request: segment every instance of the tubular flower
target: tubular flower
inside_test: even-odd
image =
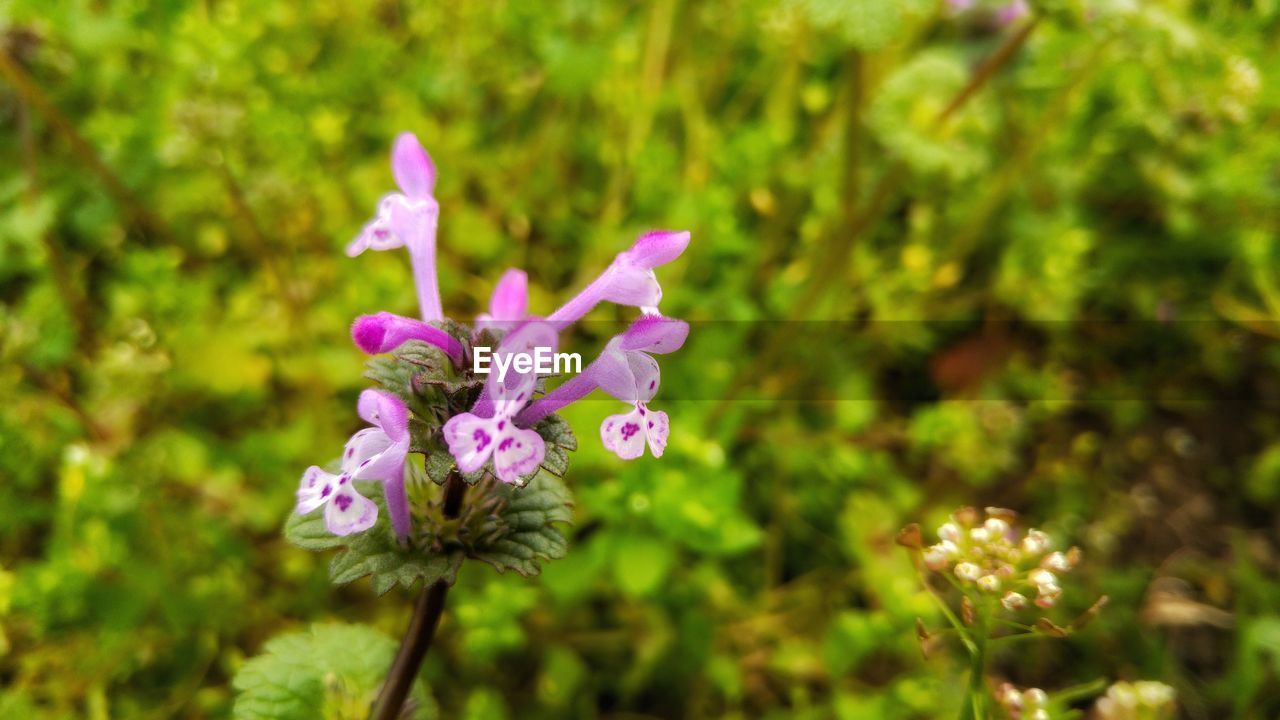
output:
[[[599,357],[580,374],[533,404],[519,419],[526,422],[534,422],[568,404],[584,397],[596,388],[633,406],[629,412],[608,416],[601,425],[602,443],[622,459],[633,459],[642,455],[646,444],[655,457],[661,457],[665,449],[669,432],[668,414],[646,407],[659,388],[660,370],[651,353],[665,354],[679,349],[687,338],[689,327],[685,322],[655,315],[645,315],[638,319],[623,333],[611,339]]]
[[[376,213],[345,250],[352,258],[368,250],[408,249],[421,312],[421,320],[383,311],[358,317],[350,328],[353,343],[370,355],[395,352],[405,342],[420,341],[441,349],[454,365],[428,378],[415,369],[402,390],[399,379],[378,381],[396,393],[370,390],[361,395],[358,412],[370,425],[348,441],[338,475],[312,465],[304,474],[298,493],[297,512],[308,513],[324,507],[326,527],[337,535],[366,531],[377,521],[378,505],[354,490],[353,480],[381,480],[391,523],[399,539],[408,540],[413,528],[405,490],[406,457],[411,447],[446,447],[458,469],[471,474],[487,468],[502,482],[522,485],[538,471],[546,456],[546,442],[533,426],[549,414],[599,388],[633,406],[630,412],[605,419],[601,440],[624,459],[640,456],[646,443],[655,456],[661,455],[668,439],[667,415],[646,407],[659,386],[659,371],[650,353],[669,353],[684,344],[688,324],[656,315],[663,294],[654,269],[678,258],[690,243],[690,232],[665,230],[643,233],[582,291],[545,319],[528,314],[528,277],[519,269],[508,269],[494,288],[487,313],[479,315],[473,329],[447,319],[442,310],[436,266],[437,235],[440,207],[435,195],[436,166],[415,136],[405,132],[395,139],[390,164],[399,191],[383,196]],[[567,380],[553,392],[534,401],[548,372],[521,366],[519,356],[556,350],[559,332],[603,302],[639,308],[646,314],[610,342],[589,370]],[[492,366],[502,369],[481,379],[482,369],[465,367],[472,357],[479,363],[479,342],[495,341]],[[410,436],[410,406],[415,410],[414,441]],[[420,369],[431,364],[416,360]]]
[[[515,417],[532,397],[537,379],[536,372],[518,372],[513,366],[505,378],[491,371],[485,389],[490,401],[482,398],[470,412],[454,416],[445,423],[442,433],[450,451],[462,472],[476,472],[492,457],[495,476],[504,483],[514,484],[537,469],[545,457],[545,443],[535,431],[517,427]],[[495,353],[495,363],[506,364],[500,359],[538,347],[556,348],[556,332],[545,322],[532,320],[506,336]],[[493,408],[490,416],[477,414],[482,404]]]
[[[375,503],[361,495],[352,485],[351,480],[379,480],[383,482],[388,510],[398,536],[408,536],[410,522],[404,483],[404,465],[409,448],[408,413],[402,401],[388,393],[367,389],[361,394],[358,404],[358,415],[372,426],[356,432],[348,441],[343,452],[340,475],[333,475],[316,466],[309,467],[303,476],[297,495],[297,511],[302,515],[325,505],[326,529],[337,535],[346,535],[368,529],[376,520],[378,509]]]

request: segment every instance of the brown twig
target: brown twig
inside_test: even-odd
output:
[[[417,599],[408,629],[390,669],[386,681],[370,715],[370,720],[392,720],[399,717],[404,703],[430,646],[443,611],[449,585],[442,580],[424,587]],[[449,476],[444,488],[443,515],[447,520],[459,517],[467,485],[455,469]]]

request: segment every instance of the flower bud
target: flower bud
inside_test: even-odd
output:
[[[1033,555],[1038,555],[1046,551],[1050,544],[1050,540],[1047,534],[1039,530],[1030,529],[1022,541],[1022,549],[1027,553]]]
[[[1006,521],[998,518],[990,518],[983,524],[992,539],[1005,537],[1009,530],[1010,526]]]
[[[978,527],[970,530],[970,535],[973,541],[977,543],[984,543],[988,542],[990,538],[990,534],[986,527]]]
[[[1025,608],[1028,601],[1026,597],[1020,593],[1016,592],[1007,592],[1000,601],[1003,607],[1010,611],[1019,610]]]
[[[1057,577],[1050,571],[1043,569],[1038,569],[1030,573],[1029,578],[1030,582],[1038,586],[1056,586],[1057,582]]]
[[[963,562],[956,565],[954,571],[957,577],[971,582],[977,580],[981,575],[981,569],[975,564],[968,562]]]
[[[1053,552],[1046,556],[1041,563],[1042,568],[1059,572],[1067,572],[1072,569],[1072,564],[1064,553],[1060,552]]]
[[[1037,707],[1046,704],[1048,700],[1047,695],[1044,690],[1037,688],[1029,688],[1023,694],[1024,700],[1028,705]]]
[[[1001,584],[999,578],[991,574],[980,577],[977,582],[980,589],[984,591],[993,593],[999,591]]]
[[[940,544],[928,547],[923,554],[923,560],[926,566],[931,570],[936,571],[940,571],[946,568],[949,563],[949,555]]]
[[[953,523],[948,522],[939,527],[937,533],[939,538],[944,541],[957,542],[960,540],[960,530],[958,526]]]

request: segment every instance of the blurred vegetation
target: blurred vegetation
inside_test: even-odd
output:
[[[591,441],[609,405],[581,403],[566,413],[584,441],[569,478],[578,500],[570,555],[533,581],[466,568],[422,676],[445,718],[692,717],[934,718],[955,716],[965,667],[955,657],[922,658],[914,624],[942,625],[893,536],[909,520],[936,526],[956,504],[1001,505],[1084,550],[1085,560],[1062,602],[1067,617],[1104,592],[1113,600],[1093,627],[1064,641],[1009,648],[993,660],[1000,678],[1053,690],[1100,678],[1160,679],[1176,687],[1185,718],[1265,718],[1280,712],[1280,325],[1280,82],[1280,3],[1175,0],[1036,4],[1036,17],[1002,28],[984,5],[958,15],[933,0],[733,0],[721,3],[411,3],[382,0],[312,2],[12,0],[0,4],[0,678],[0,718],[228,717],[234,696],[230,678],[273,636],[321,622],[368,623],[398,638],[412,602],[407,591],[376,599],[365,584],[331,590],[322,557],[286,546],[279,535],[302,468],[330,457],[355,427],[362,359],[346,335],[352,317],[381,309],[414,314],[414,295],[402,253],[345,258],[340,251],[391,185],[386,152],[397,131],[415,130],[440,167],[442,289],[448,311],[466,319],[481,309],[503,267],[529,270],[534,311],[549,311],[647,227],[690,228],[695,244],[664,273],[664,312],[696,322],[690,344],[664,364],[663,407],[674,429],[666,458],[622,463]],[[815,349],[780,319],[842,321],[839,346]],[[700,340],[697,320],[732,323]]]

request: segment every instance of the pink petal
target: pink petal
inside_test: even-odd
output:
[[[527,276],[523,271],[513,268],[506,271],[495,288],[491,298],[489,320],[501,323],[517,322],[524,319],[527,309]]]
[[[436,180],[436,170],[433,162],[414,134],[406,132],[398,136],[393,147],[391,160],[393,174],[397,183],[405,194],[416,199],[431,197]]]
[[[444,439],[460,470],[464,472],[473,472],[481,468],[493,452],[498,432],[495,421],[477,416],[471,413],[463,413],[450,418],[443,427]]]
[[[639,267],[649,269],[669,263],[679,257],[689,245],[692,233],[685,231],[672,231],[660,230],[644,233],[638,238],[631,248],[623,253],[629,261]]]
[[[408,412],[403,402],[396,396],[384,391],[368,389],[362,392],[358,401],[358,413],[362,419],[379,428],[394,442],[406,438],[408,433]]]
[[[317,466],[311,466],[303,474],[297,493],[297,503],[296,510],[298,514],[304,515],[318,508],[326,502],[332,495],[337,486],[339,477],[325,471]]]
[[[408,340],[421,340],[437,347],[444,351],[457,366],[462,364],[462,347],[459,342],[443,330],[424,322],[386,312],[381,312],[376,314],[360,316],[352,325],[352,338],[357,347],[368,354],[379,354],[393,351]]]
[[[667,413],[661,411],[647,410],[645,428],[649,449],[655,458],[661,457],[665,450],[669,433],[669,425]]]
[[[683,321],[658,315],[644,315],[633,322],[623,334],[619,345],[623,350],[662,354],[673,352],[681,347],[687,338],[689,331],[689,325]]]
[[[607,417],[601,425],[601,436],[604,447],[624,459],[630,460],[640,457],[643,453],[646,437],[644,419],[637,408],[630,412]]]
[[[375,524],[378,511],[377,504],[361,495],[347,482],[337,490],[325,508],[325,516],[326,528],[335,535],[343,536],[366,530]]]
[[[533,430],[519,429],[512,425],[508,425],[506,431],[499,436],[494,452],[494,472],[500,481],[510,484],[516,484],[521,476],[528,475],[536,471],[544,459],[545,453],[545,444],[541,437]]]

